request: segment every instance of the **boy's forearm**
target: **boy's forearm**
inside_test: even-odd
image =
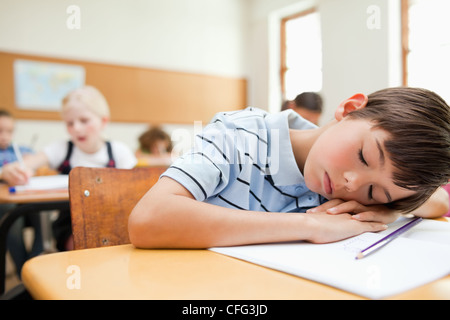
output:
[[[436,192],[420,207],[412,212],[410,212],[416,216],[419,216],[425,218],[438,218],[446,214],[449,210],[449,195],[444,188],[438,188]]]
[[[162,178],[141,200],[131,213],[128,224],[130,240],[138,248],[205,248],[217,246],[227,246],[262,243],[303,240],[320,243],[331,242],[344,239],[368,231],[374,232],[386,229],[383,224],[371,222],[360,222],[353,219],[348,215],[331,216],[323,212],[315,214],[297,213],[272,213],[249,211],[226,208],[198,201],[192,198],[189,192],[174,181],[168,178]]]
[[[130,218],[130,239],[135,246],[146,248],[206,248],[216,246],[227,246],[266,242],[272,242],[296,240],[307,237],[306,233],[302,235],[302,230],[293,226],[294,222],[303,218],[299,213],[295,218],[292,214],[271,213],[244,211],[226,208],[201,202],[178,195],[171,195],[166,198],[165,204],[157,205],[150,208],[144,204],[140,207],[135,208]]]

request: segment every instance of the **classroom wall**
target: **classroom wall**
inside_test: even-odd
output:
[[[400,19],[390,19],[398,11],[400,0],[163,0],[134,0],[133,5],[123,0],[1,0],[0,5],[0,50],[70,59],[224,76],[247,78],[247,100],[250,105],[273,111],[278,110],[280,103],[276,85],[278,74],[277,50],[280,44],[276,27],[282,16],[303,8],[317,7],[322,17],[323,57],[323,96],[326,103],[322,123],[331,119],[338,103],[356,91],[367,93],[392,85],[400,85]],[[36,144],[38,148],[54,136],[53,130],[58,130],[62,136],[66,131],[61,124],[39,126],[39,122],[19,121],[17,141],[27,143],[33,139],[34,131],[39,131],[41,136]],[[111,123],[108,128],[108,136],[120,138],[133,147],[137,146],[136,135],[146,127],[145,123],[128,124],[120,123]],[[68,16],[65,9],[74,3],[81,8],[81,30],[69,30],[65,24]],[[380,26],[376,29],[368,29],[367,24],[369,6],[375,6],[380,9]],[[193,131],[193,126],[181,125],[182,130]],[[169,129],[177,130],[177,124],[170,124]]]
[[[1,0],[0,5],[0,51],[66,59],[181,72],[222,77],[246,78],[245,62],[246,22],[247,2],[239,0],[133,0],[133,2],[121,0],[39,0]],[[16,140],[20,143],[28,144],[33,140],[38,150],[53,139],[67,135],[64,126],[60,123],[17,120]],[[133,149],[137,147],[137,136],[146,129],[147,123],[136,123],[130,124],[113,122],[108,125],[107,136],[121,140],[130,145]],[[76,5],[81,9],[80,30],[70,30],[66,24],[69,15],[66,11],[70,5]],[[192,131],[192,125],[178,125],[181,130]],[[177,130],[177,124],[162,124],[170,130]]]
[[[12,51],[64,58],[170,70],[236,77],[245,76],[245,29],[246,1],[236,0],[137,0],[130,1],[113,0],[1,0],[0,5],[0,50]],[[69,15],[66,11],[70,5],[78,5],[81,14],[80,29],[69,29],[66,24]]]
[[[389,12],[397,12],[400,18],[400,2],[396,0],[322,0],[319,5],[322,22],[323,48],[323,72],[325,76],[323,83],[323,93],[326,104],[326,109],[322,117],[322,123],[334,117],[334,111],[340,102],[358,92],[369,94],[377,90],[392,86],[401,86],[401,27],[399,19],[390,20]],[[374,11],[369,9],[379,9],[379,26],[370,24],[377,21],[372,20]]]
[[[274,112],[279,109],[281,104],[278,84],[279,80],[279,23],[282,17],[313,7],[317,8],[321,16],[321,23],[323,47],[323,87],[321,93],[324,99],[324,110],[321,120],[323,124],[333,118],[335,108],[343,100],[357,92],[369,93],[382,88],[401,85],[401,79],[400,0],[294,0],[251,0],[250,25],[251,52],[257,53],[254,60],[249,60],[250,67],[249,100],[253,105],[268,109]],[[379,28],[369,28],[366,22],[374,16],[368,10],[371,6],[379,9]]]

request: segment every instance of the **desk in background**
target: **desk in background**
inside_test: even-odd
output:
[[[0,295],[4,293],[5,287],[5,269],[7,245],[6,244],[8,232],[12,224],[20,217],[30,213],[39,213],[40,211],[57,210],[69,210],[69,197],[68,190],[56,190],[16,193],[10,193],[7,185],[2,183],[0,186],[0,204],[8,203],[17,204],[17,206],[12,210],[4,215],[0,220]]]

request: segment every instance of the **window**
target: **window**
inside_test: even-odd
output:
[[[402,0],[403,28],[403,63],[404,69],[403,80],[403,84],[414,87],[421,87],[432,90],[441,95],[449,104],[450,100],[450,89],[448,86],[448,76],[450,72],[450,20],[447,18],[450,11],[450,1],[446,0]]]
[[[306,91],[319,92],[322,88],[322,49],[320,23],[320,18],[315,9],[311,9],[286,17],[281,20],[281,67],[280,71],[281,81],[281,91],[283,100],[292,100],[299,94]]]

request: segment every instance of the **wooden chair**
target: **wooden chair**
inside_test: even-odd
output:
[[[158,180],[160,176],[168,167],[146,167],[130,169],[96,168],[77,167],[71,170],[69,177],[69,195],[71,212],[72,228],[75,249],[91,248],[131,243],[128,236],[128,217],[135,205],[140,199]]]

